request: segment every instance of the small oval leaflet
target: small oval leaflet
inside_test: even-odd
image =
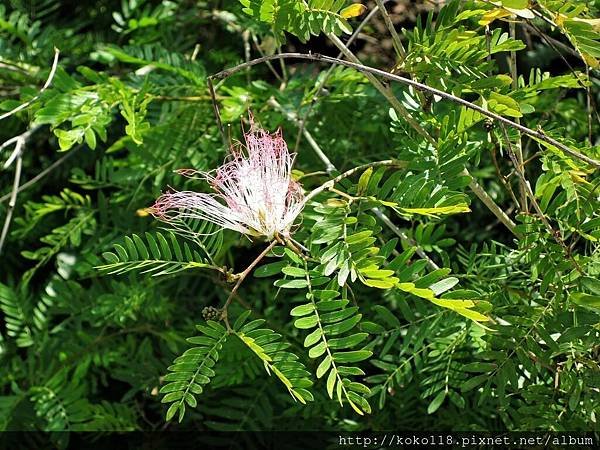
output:
[[[365,12],[367,8],[364,5],[360,4],[354,4],[345,8],[340,11],[340,16],[345,19],[356,17],[361,15]]]

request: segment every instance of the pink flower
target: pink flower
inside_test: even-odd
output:
[[[178,171],[181,175],[192,177],[198,175],[209,182],[215,192],[211,194],[187,191],[166,193],[160,196],[150,210],[155,217],[176,226],[186,219],[197,219],[206,220],[228,229],[252,236],[263,236],[270,240],[277,235],[287,236],[291,227],[303,208],[304,197],[301,186],[290,178],[295,155],[290,153],[279,129],[273,135],[257,127],[252,121],[250,131],[244,134],[246,143],[245,152],[242,146],[231,148],[230,154],[222,166],[217,169],[214,174],[187,169]]]

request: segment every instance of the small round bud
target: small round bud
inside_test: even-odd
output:
[[[202,316],[205,321],[212,320],[219,321],[221,316],[221,311],[218,309],[212,306],[207,306],[202,309]]]

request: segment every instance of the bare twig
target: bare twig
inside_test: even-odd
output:
[[[415,248],[417,253],[422,259],[426,260],[429,266],[434,270],[440,268],[424,251],[414,240],[410,238],[398,227],[378,208],[371,208],[374,213],[391,231],[399,237],[401,241]],[[309,144],[322,162],[325,164],[327,173],[330,174],[338,170],[329,159],[312,136],[309,131],[303,128],[303,133]],[[279,110],[292,122],[299,126],[300,119],[291,111],[284,110],[283,108],[275,99],[271,98],[267,103]]]
[[[309,105],[306,111],[300,119],[294,151],[297,152],[305,124],[316,104],[317,99],[319,98],[324,90],[324,87],[327,81],[337,66],[337,64],[332,64],[321,79],[317,86]],[[354,31],[347,41],[346,45],[348,46],[352,44],[364,27],[378,11],[379,7],[376,5]],[[344,55],[341,51],[337,57],[340,58]],[[384,5],[390,0],[383,0]]]
[[[502,223],[504,224],[511,233],[517,237],[521,237],[516,230],[516,225],[501,208],[496,205],[494,201],[469,173],[465,168],[461,174],[461,175],[470,177],[471,179],[469,186],[470,188],[475,194],[488,208],[498,219]]]
[[[255,47],[261,56],[265,56],[265,54],[262,49],[255,34],[256,33],[251,32],[251,37]],[[273,74],[278,81],[283,85],[284,81],[279,74],[275,69],[271,63],[271,61],[267,62],[267,66]]]
[[[404,106],[400,102],[393,93],[389,87],[385,86],[374,75],[376,73],[369,70],[362,71],[367,78],[373,85],[388,101],[404,120],[406,120],[415,130],[432,144],[435,144],[435,140],[428,131],[424,129],[418,121],[416,121]],[[348,60],[352,62],[355,66],[368,67],[363,65],[359,59],[350,51],[336,35],[329,33],[326,35],[341,51]],[[348,65],[348,61],[344,61],[344,65]]]
[[[531,203],[537,214],[549,233],[553,238],[562,248],[567,258],[571,260],[578,272],[582,275],[584,274],[581,268],[577,262],[573,257],[569,248],[565,243],[559,231],[554,229],[540,207],[530,184],[526,179],[521,165],[520,165],[505,126],[501,124],[501,128],[508,148],[508,153],[515,167],[515,172],[519,178],[522,186],[524,186],[526,194],[530,199]]]
[[[20,135],[14,137],[8,140],[0,146],[0,151],[6,147],[10,146],[11,144],[16,143],[15,148],[4,164],[2,169],[7,169],[19,155],[21,151],[21,149],[18,144],[21,141],[26,142],[32,134],[36,132],[42,125],[38,125],[26,131]]]
[[[268,60],[272,60],[281,58],[319,61],[351,67],[361,72],[380,76],[384,78],[420,89],[462,105],[494,120],[500,122],[518,130],[531,137],[555,147],[563,152],[596,168],[600,168],[600,162],[571,148],[547,135],[541,130],[536,131],[519,124],[466,100],[416,81],[372,67],[357,63],[319,54],[306,54],[289,52],[258,58],[222,71],[209,77],[211,79],[223,79],[247,67],[263,63]]]
[[[226,148],[228,147],[228,143],[220,116],[218,105],[216,99],[215,90],[212,81],[212,77],[207,77],[207,83],[212,102],[213,109],[215,114],[215,119],[216,117],[218,127],[221,135],[224,146]],[[249,64],[248,62],[244,64]]]
[[[244,280],[258,263],[269,253],[277,243],[277,240],[273,240],[254,260],[243,272],[241,272],[237,278],[237,281],[233,288],[224,305],[221,310],[221,319],[225,322],[227,330],[230,332],[232,331],[228,319],[228,308],[234,298],[237,291],[241,285]]]
[[[19,187],[18,192],[19,193],[29,188],[46,176],[62,164],[76,152],[81,146],[72,149],[71,150],[45,169],[30,180],[26,182]],[[10,198],[11,194],[10,193],[0,198],[0,204],[4,203],[4,202]]]
[[[406,52],[402,44],[399,36],[389,15],[386,10],[382,0],[376,0],[377,7],[379,8],[384,19],[386,25],[391,34],[393,45],[395,49],[397,54],[400,58],[404,58],[406,56]]]
[[[510,56],[510,66],[513,90],[518,90],[518,71],[516,54],[516,50],[511,50],[509,54]],[[521,132],[518,132],[515,148],[515,154],[519,167],[519,169],[524,177],[523,154],[521,136]],[[526,188],[521,181],[519,184],[521,210],[524,212],[528,211]],[[516,38],[516,25],[514,20],[509,21],[509,28],[510,36],[514,41]],[[520,124],[520,118],[515,118],[515,123]]]
[[[389,166],[406,166],[406,162],[397,160],[382,160],[357,166],[347,171],[324,183],[320,186],[314,189],[306,195],[303,201],[304,205],[317,195],[329,189],[333,188],[336,183],[356,173],[372,167]]]
[[[13,212],[16,204],[17,197],[21,174],[22,168],[22,150],[25,144],[25,139],[21,136],[16,142],[16,167],[12,190],[5,220],[0,237],[0,256],[4,246],[5,240],[9,230]]]
[[[49,87],[54,77],[57,68],[59,55],[60,51],[56,48],[53,50],[55,51],[53,63],[48,77],[45,83],[38,93],[38,94],[28,101],[20,105],[12,110],[0,115],[0,120],[4,119],[26,108],[39,98],[44,91]]]

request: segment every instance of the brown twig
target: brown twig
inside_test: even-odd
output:
[[[416,81],[372,67],[357,63],[319,54],[307,54],[290,52],[262,57],[224,70],[208,77],[210,79],[224,79],[245,68],[280,58],[318,61],[341,65],[355,69],[360,72],[380,76],[386,79],[408,85],[421,90],[426,91],[464,106],[492,119],[518,130],[531,137],[544,142],[553,146],[574,158],[578,159],[596,168],[600,168],[600,162],[571,148],[547,135],[541,130],[537,131],[516,123],[502,116],[466,100]]]
[[[333,72],[337,65],[336,64],[332,64],[323,77],[317,86],[309,105],[306,111],[299,120],[298,133],[296,139],[294,152],[297,152],[302,134],[307,120],[315,106],[318,99],[324,90],[325,84]],[[376,6],[369,13],[356,29],[346,42],[347,46],[351,45],[359,35],[363,28],[372,18],[377,12],[380,7]],[[337,57],[340,58],[344,55],[341,51]],[[383,0],[384,5],[390,0]]]
[[[401,241],[411,246],[416,248],[416,252],[422,259],[426,260],[429,266],[434,270],[439,269],[439,267],[425,252],[419,245],[391,221],[389,217],[382,212],[379,208],[376,207],[371,209],[376,216],[395,234],[399,237]],[[313,150],[325,165],[327,174],[331,174],[337,170],[306,128],[304,128],[303,133]],[[293,112],[285,110],[276,100],[272,98],[267,102],[272,106],[281,111],[291,122],[295,123],[299,126],[300,119]]]
[[[216,96],[214,87],[212,81],[212,77],[207,77],[207,83],[212,103],[213,108],[217,122],[218,127],[221,135],[224,146],[226,148],[228,147],[228,143],[220,116],[218,105],[216,100]]]
[[[221,319],[225,322],[227,330],[231,333],[232,329],[228,320],[228,308],[232,301],[237,291],[241,285],[244,280],[258,263],[269,253],[277,243],[277,241],[273,240],[255,259],[245,270],[238,275],[236,284],[234,286],[224,305],[221,310]]]
[[[530,199],[533,207],[548,232],[553,238],[563,249],[567,258],[571,260],[578,272],[582,275],[585,274],[577,262],[573,257],[569,248],[565,243],[559,231],[554,229],[540,207],[528,181],[526,179],[512,146],[512,144],[505,126],[501,126],[502,131],[507,145],[509,156],[515,166],[515,172],[524,188],[527,195]]]

